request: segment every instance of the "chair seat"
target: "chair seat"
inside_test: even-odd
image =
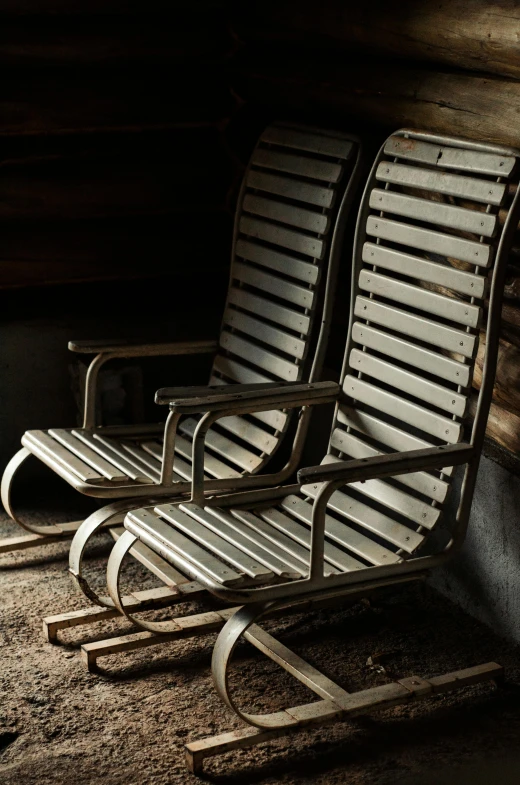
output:
[[[109,427],[94,430],[74,429],[54,429],[25,432],[23,445],[72,484],[86,484],[100,489],[124,487],[135,485],[160,484],[161,473],[164,425],[140,426],[138,432],[122,434]],[[240,468],[218,458],[218,450],[224,455],[226,449],[235,456],[242,451],[249,452],[215,431],[212,441],[213,450],[207,450],[205,460],[205,474],[207,478],[225,479],[241,476]],[[180,425],[175,445],[174,483],[191,481],[192,440],[196,420],[187,417]],[[252,452],[250,456],[253,462],[256,457]]]
[[[133,511],[126,517],[125,526],[148,546],[196,580],[205,580],[228,588],[263,585],[301,579],[307,575],[310,555],[312,503],[303,491],[296,494],[289,494],[275,504],[248,510],[207,505],[203,507],[191,503],[169,504]],[[342,514],[337,500],[331,500],[326,525],[325,560],[324,572],[326,576],[400,562],[404,559],[402,551],[391,539],[396,539],[387,516],[375,512],[352,497],[352,510]],[[409,528],[414,550],[422,543],[423,537]],[[402,525],[392,521],[394,528]]]

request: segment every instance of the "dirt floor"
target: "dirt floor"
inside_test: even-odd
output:
[[[299,783],[369,785],[492,785],[516,785],[520,780],[520,652],[425,586],[416,586],[382,597],[377,603],[356,605],[348,609],[317,612],[265,624],[304,658],[351,690],[373,686],[389,679],[366,664],[369,657],[379,653],[390,677],[418,674],[426,677],[495,659],[506,667],[507,683],[498,690],[488,683],[353,721],[303,732],[239,752],[229,753],[206,762],[205,780],[230,785],[257,783]],[[214,634],[101,660],[103,670],[94,675],[86,672],[79,655],[79,644],[130,628],[122,620],[66,631],[59,646],[47,645],[41,634],[41,619],[47,615],[86,606],[67,575],[67,543],[62,543],[0,558],[0,782],[4,785],[29,785],[33,783],[154,785],[201,782],[185,770],[182,745],[186,742],[240,726],[214,693],[209,667]],[[236,688],[260,712],[311,701],[312,694],[245,644],[237,651]],[[101,588],[103,569],[111,540],[106,534],[92,547],[88,563]],[[133,561],[128,577],[135,589],[156,586],[157,580]],[[2,536],[19,530],[0,519]],[[56,514],[53,520],[66,520],[69,516]],[[194,604],[185,611],[203,610]]]

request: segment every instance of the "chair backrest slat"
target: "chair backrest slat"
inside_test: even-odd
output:
[[[338,239],[344,224],[346,202],[358,158],[359,145],[353,138],[341,133],[276,124],[266,129],[260,138],[246,170],[237,208],[229,289],[217,354],[211,376],[211,384],[309,380],[323,358],[325,329],[315,317],[320,309],[331,307],[334,292],[331,283],[337,264]],[[221,419],[210,431],[240,446],[236,456],[232,449],[223,458],[242,471],[248,468],[248,458],[241,450],[253,451],[259,469],[277,448],[289,422],[290,413],[274,410],[246,416]]]
[[[484,312],[484,299],[489,293],[494,322],[488,319],[488,334],[498,341],[496,304],[501,284],[490,286],[488,279],[502,281],[506,262],[507,242],[501,243],[505,231],[510,242],[519,209],[514,193],[519,183],[516,151],[402,130],[387,140],[374,165],[359,213],[354,259],[351,325],[342,377],[344,398],[338,405],[325,462],[365,458],[393,451],[405,451],[462,441],[464,434],[464,418],[468,410],[474,364],[479,340],[479,328]],[[354,483],[337,492],[329,504],[331,512],[349,525],[354,525],[402,559],[415,554],[442,515],[442,506],[448,496],[453,466],[439,471],[422,471],[386,479]],[[485,384],[487,398],[477,414],[480,439],[490,400],[489,380]],[[303,491],[310,497],[317,495],[320,486],[306,486]]]

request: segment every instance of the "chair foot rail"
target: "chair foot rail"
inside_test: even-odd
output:
[[[415,676],[348,695],[348,700],[341,706],[336,702],[325,700],[286,709],[287,723],[286,727],[263,728],[247,727],[189,743],[185,747],[186,764],[189,771],[196,775],[202,775],[204,760],[234,750],[248,748],[269,740],[296,732],[304,727],[316,727],[347,720],[351,717],[383,710],[413,700],[419,700],[428,696],[488,681],[500,682],[503,678],[503,668],[495,662],[489,663],[427,679]]]

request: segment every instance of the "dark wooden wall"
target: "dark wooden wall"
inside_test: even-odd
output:
[[[168,305],[168,288],[181,283],[183,293],[197,284],[206,309],[197,318],[197,334],[214,331],[226,283],[234,203],[242,165],[262,125],[277,117],[359,131],[373,152],[389,131],[407,125],[520,146],[520,6],[512,0],[373,0],[369,3],[334,0],[271,0],[251,4],[232,0],[195,0],[182,4],[153,0],[145,4],[126,0],[0,0],[0,66],[4,75],[0,92],[0,306],[8,291],[18,313],[40,301],[41,284],[54,304],[79,294],[104,298],[108,308],[112,296],[135,298],[143,291],[150,300],[159,289],[163,309]],[[512,454],[520,454],[520,237],[511,259],[503,317],[501,357],[489,434]],[[346,304],[340,301],[336,317],[337,348],[333,341],[329,362],[337,364],[345,323]],[[348,298],[348,270],[338,296]],[[13,301],[12,288],[21,290]]]
[[[153,0],[145,4],[110,0],[103,1],[0,2],[0,67],[3,74],[0,95],[0,287],[172,274],[179,259],[189,255],[194,269],[217,263],[226,268],[225,254],[214,253],[230,230],[225,198],[235,178],[234,166],[223,141],[223,132],[237,104],[226,78],[227,61],[235,49],[224,8],[217,2],[192,2],[180,5]]]

